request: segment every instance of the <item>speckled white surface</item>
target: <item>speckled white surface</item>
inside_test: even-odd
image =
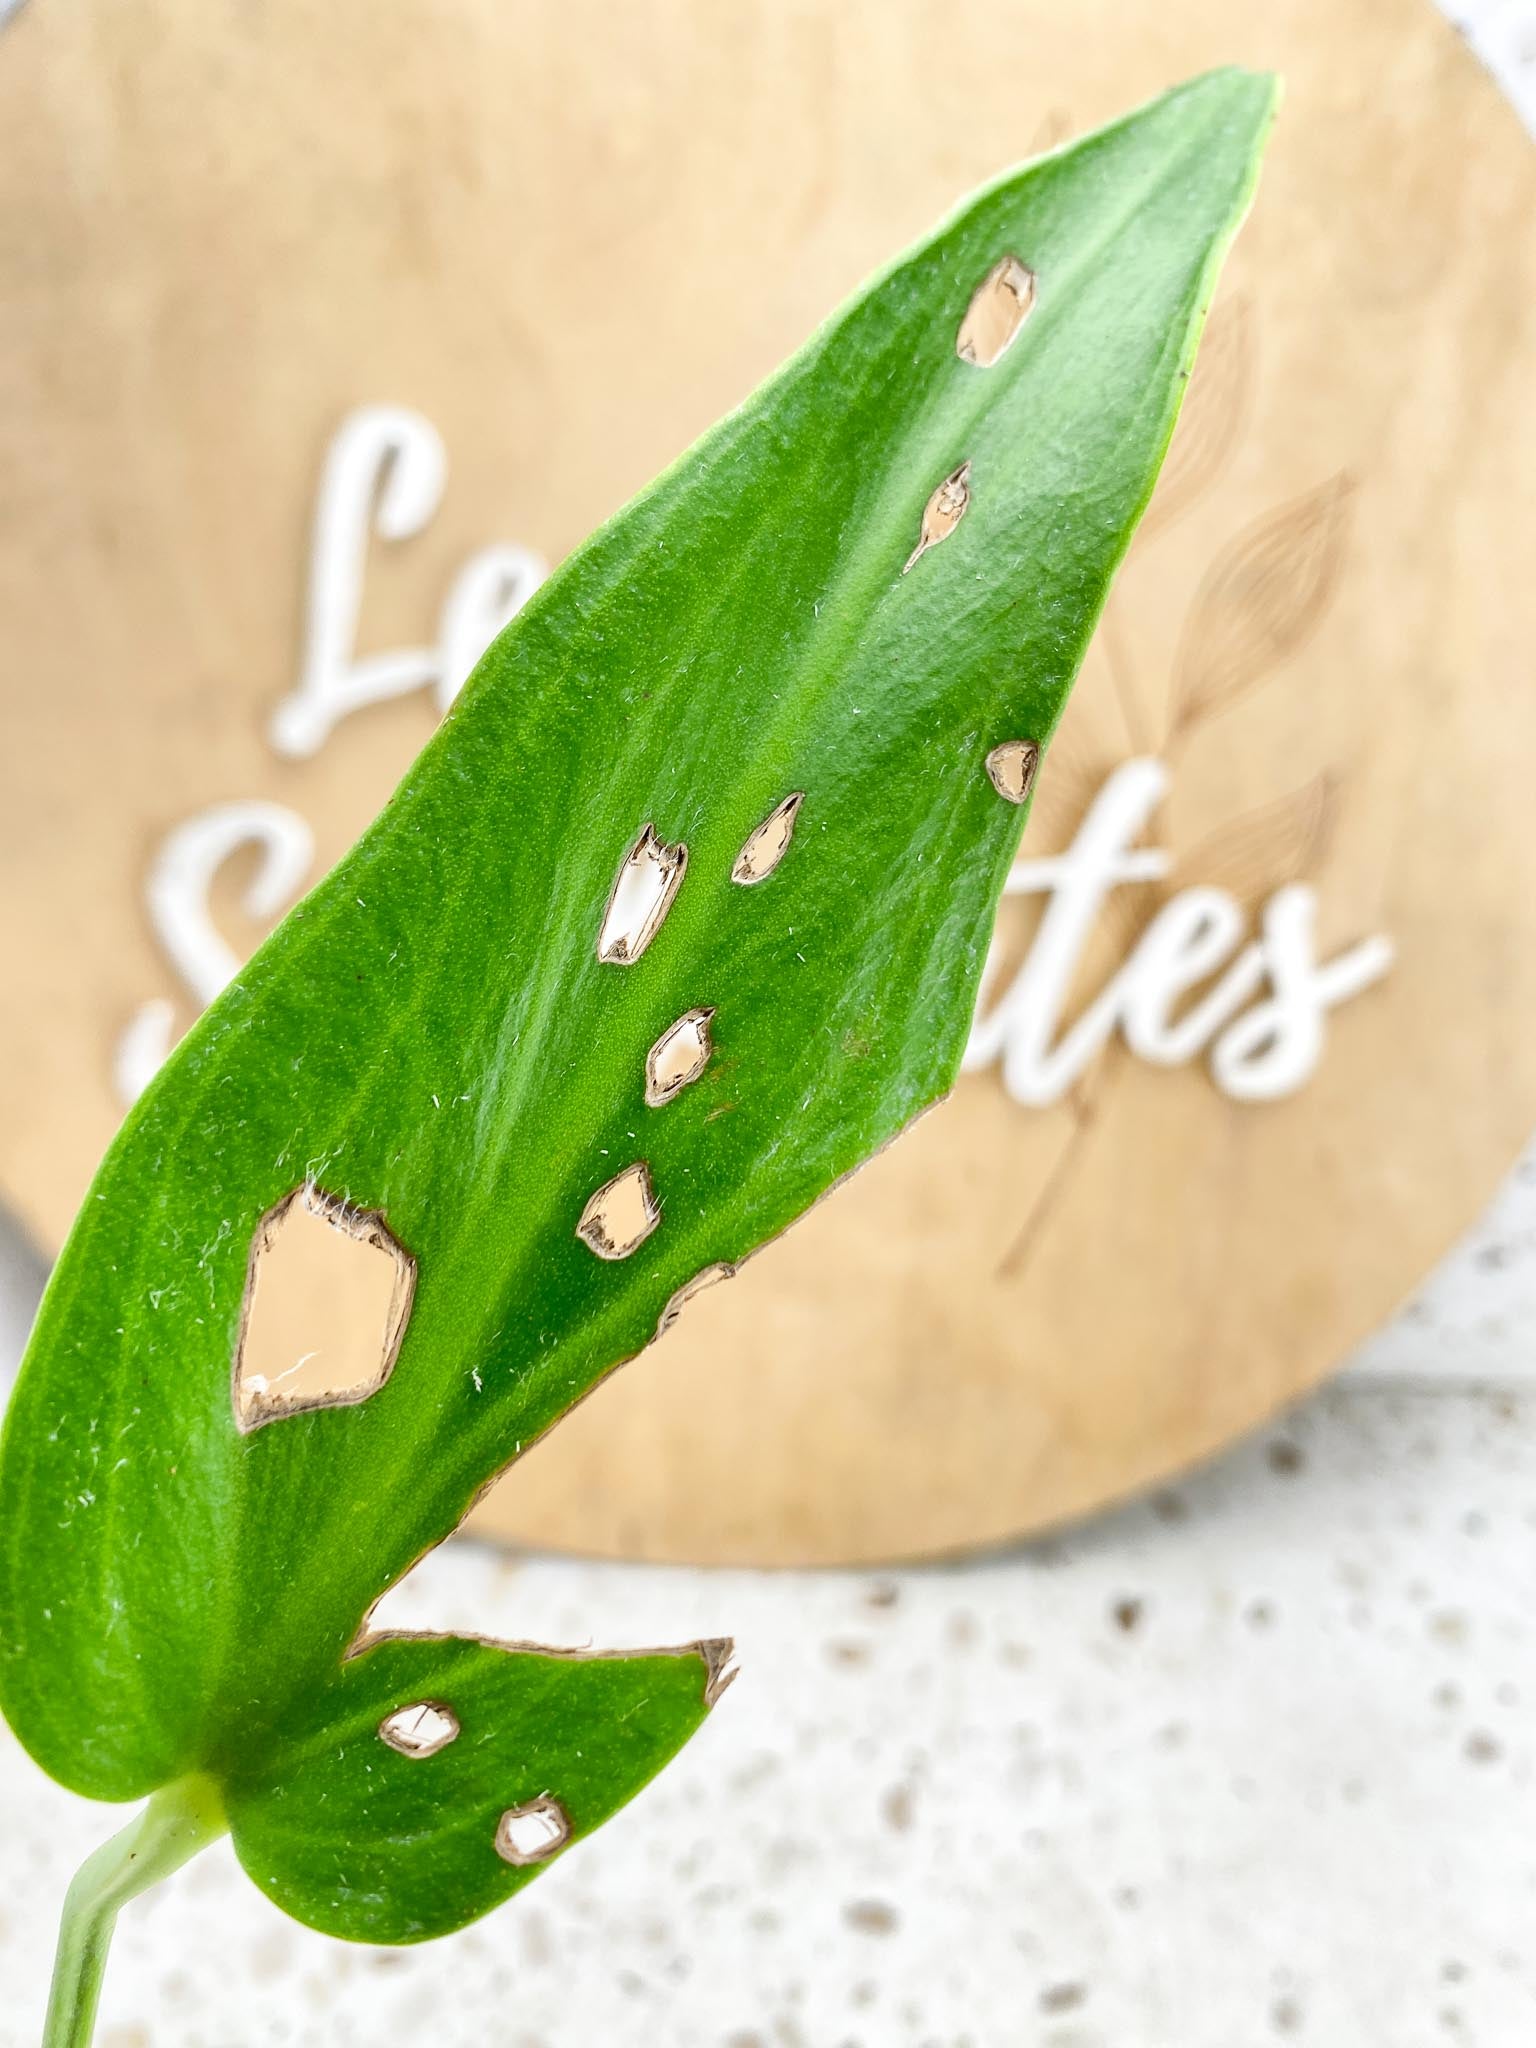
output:
[[[652,2042],[672,2048],[1252,2048],[1291,2042],[1344,2048],[1527,2048],[1536,2026],[1536,1146],[1486,1217],[1402,1314],[1364,1348],[1339,1387],[1194,1479],[1066,1538],[977,1564],[888,1574],[711,1574],[499,1557],[462,1543],[435,1557],[395,1596],[395,1620],[576,1643],[652,1642],[734,1632],[744,1674],[692,1748],[635,1805],[551,1870],[522,1901],[454,1939],[412,1951],[349,1950],[289,1924],[243,1881],[224,1844],[124,1914],[104,2001],[101,2048],[244,2048],[244,2044],[547,2048]],[[109,1817],[49,1785],[0,1729],[0,2048],[36,2040],[59,1895]],[[1483,0],[1449,9],[1536,129],[1536,0]],[[18,1348],[39,1274],[0,1232],[0,1370]]]
[[[657,2041],[683,2048],[831,2048],[831,2044],[1044,2044],[1044,2048],[1227,2048],[1292,2039],[1344,2048],[1516,2047],[1536,2038],[1536,1738],[1536,1395],[1411,1395],[1341,1390],[1181,1488],[1059,1541],[986,1563],[881,1576],[708,1574],[502,1558],[463,1544],[441,1554],[394,1600],[395,1621],[501,1627],[569,1644],[593,1629],[637,1643],[734,1627],[744,1673],[689,1751],[598,1838],[577,1848],[517,1904],[450,1941],[395,1955],[334,1946],[288,1923],[244,1882],[223,1845],[123,1916],[105,2003],[103,2048],[410,2043],[518,2048]],[[11,1742],[0,1743],[0,1801],[8,1817],[3,1918],[8,2043],[22,2044],[43,1994],[53,1910],[69,1869],[102,1832],[102,1812],[43,1786]]]
[[[1357,1351],[1347,1370],[1350,1381],[1428,1388],[1536,1383],[1536,1149],[1534,1145],[1518,1163],[1487,1212],[1396,1317]]]

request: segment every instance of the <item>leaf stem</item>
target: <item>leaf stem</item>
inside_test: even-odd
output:
[[[106,1960],[118,1912],[126,1902],[170,1874],[224,1832],[227,1825],[215,1785],[206,1778],[195,1775],[159,1789],[129,1825],[91,1854],[74,1875],[63,1908],[42,2048],[87,2048],[92,2038]]]

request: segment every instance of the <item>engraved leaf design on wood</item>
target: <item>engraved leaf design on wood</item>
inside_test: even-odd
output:
[[[1070,111],[1063,107],[1057,106],[1048,109],[1031,137],[1025,153],[1026,157],[1042,155],[1059,148],[1073,134],[1075,125]]]
[[[1158,887],[1156,901],[1162,904],[1191,886],[1218,887],[1241,903],[1252,903],[1315,870],[1326,856],[1339,813],[1339,779],[1325,771],[1279,799],[1237,817],[1206,836],[1178,860],[1171,875]],[[1112,1040],[1072,1088],[1063,1106],[1071,1122],[1064,1140],[1024,1218],[995,1268],[995,1278],[1017,1281],[1029,1265],[1080,1164],[1108,1090],[1124,1070],[1127,1051],[1122,1040]],[[1100,916],[1114,929],[1117,949],[1127,955],[1150,923],[1150,913],[1123,890],[1106,897]]]
[[[1219,303],[1210,316],[1201,352],[1165,465],[1143,523],[1141,541],[1176,520],[1216,482],[1240,439],[1254,385],[1256,366],[1256,335],[1252,307],[1246,298],[1238,294]]]
[[[1334,591],[1342,565],[1354,482],[1343,473],[1258,519],[1233,539],[1217,558],[1196,593],[1175,664],[1170,733],[1175,741],[1204,721],[1228,709],[1271,676],[1311,636]]]
[[[1316,870],[1326,856],[1337,820],[1341,790],[1337,777],[1325,771],[1277,799],[1234,818],[1210,833],[1180,858],[1165,890],[1170,896],[1196,885],[1223,889],[1239,903],[1251,904]]]

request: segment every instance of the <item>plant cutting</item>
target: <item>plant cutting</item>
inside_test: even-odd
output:
[[[1249,201],[1275,97],[1270,79],[1215,72],[988,187],[851,301],[780,372],[563,565],[497,641],[380,818],[210,1009],[134,1107],[94,1181],[48,1288],[0,1443],[0,1706],[38,1764],[79,1794],[148,1805],[80,1870],[66,1904],[46,2042],[88,2041],[117,1908],[225,1830],[253,1882],[306,1925],[353,1941],[408,1943],[453,1931],[503,1901],[635,1794],[696,1729],[730,1678],[728,1642],[599,1654],[371,1628],[376,1604],[560,1416],[949,1089],[961,1059],[994,913],[1048,741],[1168,442],[1223,254]],[[361,1343],[285,1344],[280,1310],[286,1259],[301,1239],[375,1288]]]

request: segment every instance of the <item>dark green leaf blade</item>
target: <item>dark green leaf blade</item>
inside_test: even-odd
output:
[[[497,645],[381,819],[210,1011],[133,1112],[103,1166],[48,1291],[0,1448],[0,1703],[36,1758],[75,1789],[125,1799],[195,1769],[232,1781],[334,1672],[376,1597],[456,1523],[480,1485],[651,1337],[670,1300],[702,1271],[738,1263],[944,1091],[958,1066],[998,894],[1024,815],[992,788],[984,763],[1000,742],[1047,741],[1167,442],[1219,263],[1249,197],[1274,98],[1269,80],[1215,73],[986,190],[845,309],[776,377],[568,562]],[[383,1216],[419,1264],[414,1306],[394,1374],[371,1399],[237,1430],[229,1388],[252,1238],[265,1213],[303,1182]],[[599,960],[596,940],[619,864],[646,823],[690,851],[681,890],[652,944],[631,966]],[[959,360],[956,333],[980,280],[1011,255],[1038,277],[1035,308],[995,368]],[[661,1225],[624,1261],[599,1260],[575,1232],[586,1203],[615,1172],[644,1161],[661,1207]],[[710,1008],[716,1052],[700,1078],[661,1109],[644,1100],[646,1050],[686,1011]],[[730,879],[747,837],[788,795],[805,796],[783,863],[753,887]],[[968,462],[969,507],[945,538],[911,561],[933,493]]]
[[[698,1728],[717,1690],[728,1644],[699,1644],[680,1651],[585,1657],[461,1638],[383,1635],[349,1659],[327,1689],[302,1703],[224,1795],[235,1848],[245,1870],[290,1915],[336,1937],[385,1944],[416,1942],[455,1930],[513,1894],[636,1794]],[[510,1863],[496,1847],[504,1816],[522,1811],[532,1829],[531,1861]],[[408,1741],[417,1704],[431,1708],[424,1754],[404,1754],[380,1733],[394,1715]],[[556,1818],[541,1832],[537,1822],[550,1810]]]

